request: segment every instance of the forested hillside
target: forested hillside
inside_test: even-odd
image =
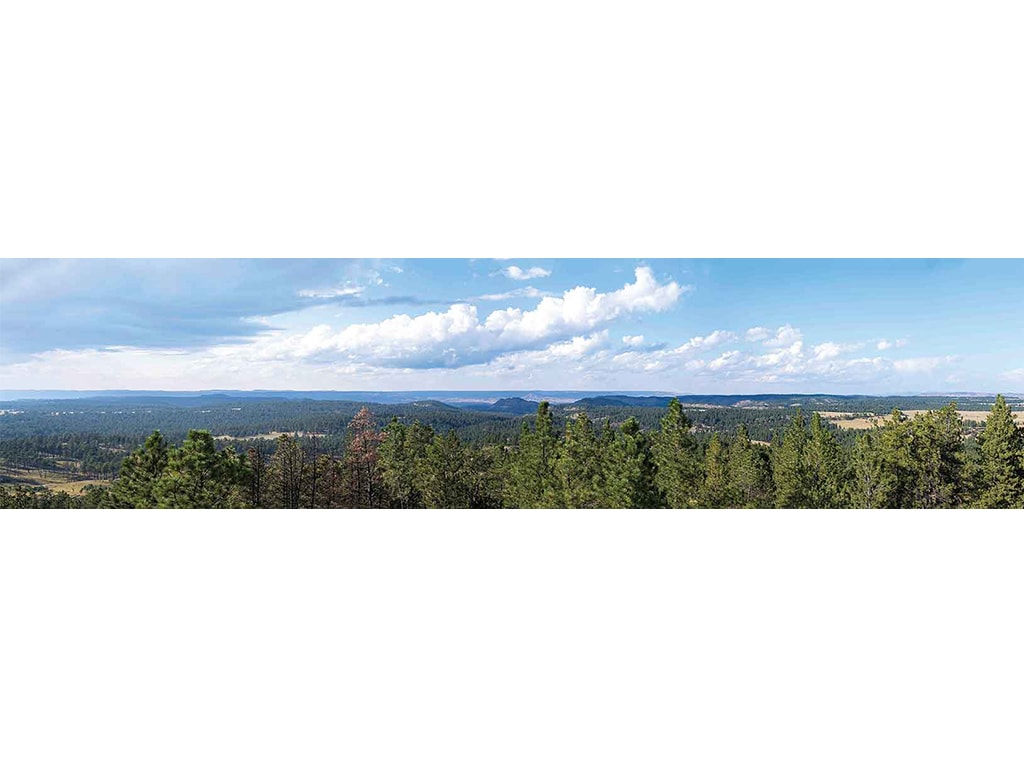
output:
[[[303,435],[279,434],[275,439],[219,440],[208,430],[190,429],[179,443],[156,430],[122,461],[116,480],[108,487],[92,486],[79,496],[24,486],[0,487],[0,506],[45,506],[210,508],[229,507],[403,507],[693,508],[698,507],[920,508],[1024,506],[1024,429],[1015,422],[1011,406],[999,395],[975,433],[967,430],[954,402],[909,416],[896,408],[873,428],[856,432],[839,430],[815,412],[808,415],[799,407],[752,409],[716,407],[685,409],[677,398],[663,406],[623,406],[621,402],[575,403],[555,410],[543,401],[531,418],[477,414],[434,403],[404,405],[381,425],[368,408],[360,407],[338,434],[326,433],[337,414],[308,413]],[[234,426],[242,433],[274,426],[257,409]],[[424,413],[451,421],[440,429],[417,418]],[[155,414],[160,405],[140,403],[134,416]],[[459,430],[469,430],[474,439],[461,437]]]

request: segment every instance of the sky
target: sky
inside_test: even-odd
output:
[[[681,393],[827,392],[840,394],[969,391],[1024,392],[1024,259],[480,259],[0,259],[0,389],[530,390],[644,390]]]

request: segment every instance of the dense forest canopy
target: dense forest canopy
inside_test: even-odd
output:
[[[367,405],[352,401],[233,398],[221,395],[192,398],[132,397],[7,403],[1,408],[0,471],[72,471],[114,482],[87,486],[80,495],[35,487],[23,481],[0,487],[0,506],[170,507],[578,507],[925,508],[1024,506],[1024,434],[1006,397],[969,397],[958,403],[927,398],[844,398],[822,395],[751,396],[725,404],[711,398],[594,397],[559,405],[530,403],[531,415],[523,416],[520,404],[498,401],[499,408],[460,408],[438,401]],[[867,429],[842,429],[821,414],[881,415],[883,405],[893,407]],[[974,413],[987,406],[984,421],[965,422],[960,412]]]

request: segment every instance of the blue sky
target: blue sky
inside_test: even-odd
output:
[[[623,389],[707,393],[799,392],[1024,391],[1023,260],[537,259],[49,260],[0,260],[0,388],[15,389],[258,389]]]

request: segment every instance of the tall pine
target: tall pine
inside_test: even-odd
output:
[[[123,460],[118,478],[112,486],[111,496],[117,507],[136,508],[153,508],[157,506],[155,488],[167,465],[169,456],[169,447],[159,431],[154,431],[146,440],[144,445]]]
[[[558,445],[555,467],[557,486],[561,491],[560,505],[569,508],[596,508],[601,506],[602,462],[599,440],[592,423],[584,411],[567,421],[565,435]]]
[[[841,448],[833,432],[826,427],[819,413],[815,412],[812,417],[809,437],[804,447],[803,457],[806,505],[813,508],[842,508],[846,505],[847,469],[845,459]]]
[[[997,398],[986,421],[985,427],[979,438],[981,457],[982,492],[979,500],[980,506],[988,508],[1024,508],[1024,435],[1021,428],[1015,424],[1012,411],[1001,393]]]
[[[656,483],[656,471],[649,438],[642,430],[636,418],[631,416],[621,426],[603,457],[603,487],[601,505],[614,508],[643,508],[658,507],[662,505],[661,495]]]
[[[719,438],[717,433],[713,433],[705,455],[704,472],[704,479],[701,498],[701,507],[716,508],[729,507],[732,503],[730,486],[727,468],[728,456],[725,448]]]
[[[801,508],[810,506],[809,481],[804,453],[808,440],[805,417],[798,407],[783,433],[781,441],[775,448],[773,459],[773,476],[776,498],[776,506],[780,508]]]
[[[697,448],[690,431],[691,425],[678,399],[674,398],[669,402],[667,414],[660,421],[660,430],[652,437],[652,451],[656,469],[656,482],[668,506],[674,508],[684,508],[698,506],[700,499],[702,470],[697,453]]]
[[[774,501],[771,494],[771,483],[768,462],[757,446],[753,444],[744,425],[739,425],[736,436],[729,445],[727,463],[727,477],[728,497],[732,504],[745,508],[764,508],[772,505]]]
[[[515,456],[510,469],[510,483],[507,494],[512,506],[524,508],[551,507],[558,506],[559,491],[554,470],[557,441],[548,401],[539,403],[533,430],[524,422]]]

